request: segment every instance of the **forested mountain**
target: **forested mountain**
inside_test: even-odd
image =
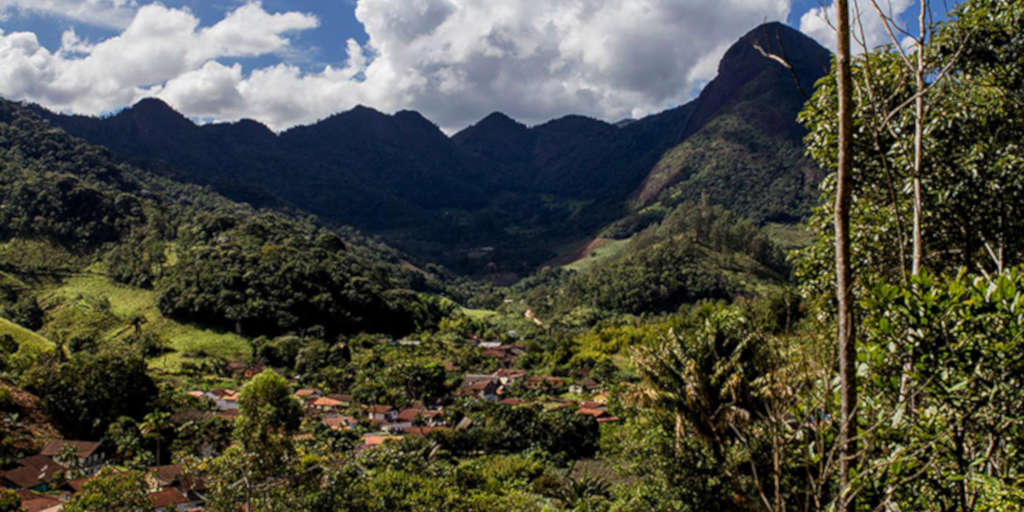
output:
[[[393,245],[423,260],[438,261],[463,272],[520,276],[561,254],[553,248],[583,243],[604,226],[627,216],[614,231],[622,237],[664,217],[674,204],[709,193],[710,201],[761,221],[793,221],[806,216],[818,174],[801,156],[802,128],[795,122],[803,96],[828,67],[828,53],[817,43],[780,23],[764,24],[743,37],[725,54],[716,77],[694,102],[632,122],[612,124],[579,116],[568,116],[529,128],[498,112],[449,137],[416,112],[402,111],[390,116],[362,106],[276,135],[255,121],[197,126],[158,100],[148,99],[105,119],[41,113],[68,132],[111,149],[115,156],[160,173],[212,187],[230,198],[262,207],[294,208],[313,213],[329,224],[349,224],[384,237]],[[793,63],[793,73],[755,49],[756,45]]]
[[[57,129],[16,103],[0,100],[0,268],[5,274],[4,305],[19,304],[23,279],[57,282],[79,274],[98,275],[126,285],[158,293],[160,313],[170,318],[249,335],[315,329],[329,335],[371,329],[401,333],[413,330],[421,300],[410,288],[428,289],[425,275],[402,267],[398,252],[352,233],[348,240],[309,223],[237,203],[195,185],[184,185],[114,161],[106,149],[87,144]]]

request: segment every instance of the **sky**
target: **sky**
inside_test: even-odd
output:
[[[406,109],[419,111],[450,134],[498,110],[530,126],[572,113],[612,121],[653,114],[691,100],[716,73],[718,61],[731,44],[763,21],[783,21],[832,48],[834,36],[825,18],[834,0],[123,0],[0,0],[0,97],[37,103],[57,112],[107,116],[146,97],[158,97],[197,122],[255,119],[277,131],[313,122],[361,104],[388,113]],[[857,0],[865,11],[864,27],[869,46],[890,40],[865,0]],[[912,26],[920,0],[875,0]]]

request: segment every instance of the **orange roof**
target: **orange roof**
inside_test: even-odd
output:
[[[301,398],[305,398],[310,397],[316,394],[316,390],[308,388],[303,388],[295,391],[295,396]]]
[[[372,405],[368,407],[369,412],[373,413],[382,414],[395,410],[391,407],[386,405]]]
[[[339,407],[343,405],[343,403],[337,400],[331,398],[325,397],[319,397],[312,402],[313,405],[319,407]]]
[[[372,434],[367,434],[363,436],[364,446],[378,446],[388,441],[400,440],[401,436],[390,435]]]
[[[323,423],[333,430],[338,430],[344,428],[349,429],[351,425],[357,424],[357,421],[352,416],[336,416],[334,417],[324,418]]]
[[[600,418],[606,416],[607,416],[607,412],[603,410],[588,408],[580,408],[577,412],[581,414],[585,414],[593,416],[596,418]]]

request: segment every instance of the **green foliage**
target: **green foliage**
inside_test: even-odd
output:
[[[142,472],[136,471],[116,472],[108,468],[102,470],[98,475],[88,481],[83,487],[82,492],[76,493],[62,509],[71,512],[91,512],[99,510],[115,512],[145,512],[155,510],[148,496],[148,485]]]
[[[579,414],[574,410],[562,409],[544,412],[534,407],[516,406],[512,407],[492,404],[481,404],[463,413],[474,421],[472,427],[466,430],[445,432],[436,437],[439,443],[453,453],[466,454],[481,451],[485,453],[513,453],[539,448],[566,461],[592,456],[596,451],[600,434],[597,422],[592,416]]]
[[[703,299],[729,299],[739,295],[756,293],[767,284],[781,282],[789,272],[782,252],[766,234],[752,223],[721,207],[685,202],[676,206],[660,222],[634,235],[617,256],[606,258],[579,271],[545,271],[516,285],[515,290],[522,290],[526,301],[543,317],[561,316],[564,323],[592,326],[592,320],[574,318],[591,309],[597,311],[596,320],[605,312],[638,314],[676,311],[682,304],[691,304]]]
[[[872,289],[867,299],[866,343],[861,357],[871,370],[864,384],[869,421],[879,423],[868,439],[874,456],[886,462],[863,477],[876,486],[889,485],[896,501],[908,507],[952,509],[978,499],[987,488],[1020,489],[1020,479],[1024,473],[1018,455],[1024,448],[1024,379],[1024,361],[1019,357],[1024,341],[1024,322],[1019,314],[1024,303],[1024,272],[1016,268],[989,279],[962,273],[954,278],[943,279],[924,274],[912,279],[909,287],[881,284]],[[975,484],[988,480],[982,487]],[[885,490],[872,488],[878,494]]]
[[[98,439],[106,432],[109,425],[123,415],[141,420],[156,392],[156,387],[147,372],[145,361],[136,351],[123,350],[103,350],[96,353],[83,352],[75,354],[66,362],[44,362],[23,377],[26,387],[41,398],[46,409],[70,439]]]
[[[1020,244],[1024,183],[1020,171],[1024,105],[1019,96],[1022,81],[1020,55],[1024,53],[1024,43],[1016,34],[1022,11],[1015,2],[965,2],[947,23],[940,24],[926,51],[926,75],[937,75],[947,62],[953,63],[941,80],[929,85],[922,171],[925,267],[936,273],[955,273],[959,267],[996,272],[1024,259],[1024,248]],[[913,79],[896,50],[883,47],[854,59],[854,76],[867,81],[876,93],[856,95],[854,108],[854,142],[853,205],[851,221],[853,271],[861,283],[903,279],[910,273],[911,215],[910,194],[913,175],[913,108],[896,109],[913,98]],[[824,294],[834,281],[828,263],[832,259],[831,204],[834,197],[834,178],[825,178],[821,203],[809,223],[817,239],[796,258],[797,277],[808,294]],[[805,140],[810,155],[825,169],[835,168],[836,126],[836,87],[833,75],[823,79],[800,117],[810,131]]]
[[[763,410],[764,404],[755,391],[755,380],[771,371],[775,362],[768,351],[769,340],[751,328],[751,324],[739,309],[707,304],[695,311],[689,320],[694,326],[679,333],[670,332],[664,341],[653,346],[634,348],[633,361],[642,380],[642,397],[653,407],[675,416],[675,434],[677,441],[681,441],[684,429],[688,427],[707,443],[717,457],[721,458],[727,445],[734,441],[734,427],[748,422]]]
[[[17,512],[21,510],[21,497],[12,490],[4,489],[0,491],[0,512]]]
[[[285,379],[272,370],[268,369],[257,375],[242,388],[239,400],[239,416],[235,423],[235,436],[249,451],[258,452],[269,450],[276,456],[283,456],[277,450],[291,450],[289,435],[297,430],[302,418],[302,406],[292,394],[291,388]]]

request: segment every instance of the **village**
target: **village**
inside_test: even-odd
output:
[[[526,407],[546,411],[566,410],[591,417],[599,424],[614,423],[620,420],[608,411],[609,389],[584,372],[573,377],[544,375],[516,367],[519,357],[529,352],[524,346],[493,340],[484,341],[474,336],[462,342],[496,369],[487,373],[466,371],[448,394],[427,402],[409,399],[402,403],[361,403],[350,393],[304,386],[293,374],[289,380],[296,400],[303,409],[303,430],[293,436],[294,443],[315,442],[315,432],[341,433],[356,438],[349,456],[356,458],[383,445],[410,437],[427,438],[436,433],[469,429],[474,424],[474,416],[452,414],[451,404],[489,404],[500,407]],[[0,473],[0,486],[14,491],[21,500],[21,510],[32,512],[57,512],[104,468],[115,472],[127,470],[108,456],[116,449],[106,440],[93,441],[61,439],[46,439],[39,453],[19,459],[16,466]],[[239,386],[181,390],[194,407],[177,411],[167,419],[177,429],[211,418],[219,418],[231,423],[239,416],[240,391],[244,384],[268,369],[288,374],[288,369],[271,367],[262,363],[228,362],[221,371]],[[157,511],[204,511],[206,485],[200,473],[175,460],[163,460],[176,463],[147,466],[144,470],[149,500]],[[424,342],[411,339],[383,339],[379,341],[386,350],[417,350]],[[191,461],[216,455],[218,449],[212,441],[193,454],[175,454]],[[449,360],[441,363],[448,375],[460,375],[458,367]]]

